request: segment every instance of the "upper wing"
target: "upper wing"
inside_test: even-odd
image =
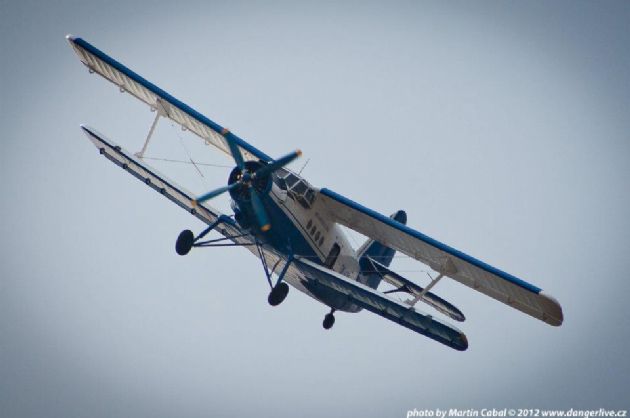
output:
[[[497,300],[554,326],[560,326],[563,321],[562,308],[554,298],[543,293],[541,289],[514,276],[500,270],[425,235],[390,218],[365,207],[328,189],[324,188],[319,191],[315,204],[316,210],[341,224],[424,263],[433,269]]]
[[[163,116],[168,118],[194,133],[208,143],[215,146],[227,154],[231,155],[227,144],[224,135],[230,135],[235,143],[239,146],[245,160],[262,160],[269,163],[273,159],[271,158],[245,141],[172,96],[82,39],[68,35],[67,39],[83,63],[87,66],[89,70],[97,73],[119,87],[123,91],[128,92],[157,111]]]

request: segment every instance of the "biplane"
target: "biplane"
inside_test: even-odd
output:
[[[103,156],[203,222],[206,227],[197,234],[188,229],[180,232],[175,244],[176,253],[182,256],[197,248],[228,245],[242,246],[259,258],[270,289],[267,302],[273,306],[280,305],[289,293],[289,285],[327,306],[322,326],[329,330],[334,324],[336,311],[355,313],[365,309],[461,352],[469,347],[466,335],[446,320],[465,321],[465,316],[458,308],[432,291],[441,279],[449,278],[553,326],[562,325],[563,313],[560,304],[540,288],[434,239],[407,225],[407,214],[400,209],[388,217],[327,188],[317,188],[286,166],[302,154],[297,150],[279,158],[273,158],[169,94],[81,38],[68,35],[67,40],[90,73],[96,73],[149,106],[156,115],[142,149],[132,154],[90,127],[81,125],[82,130]],[[225,185],[197,197],[147,164],[144,155],[159,118],[167,118],[229,156],[235,162]],[[423,263],[436,273],[424,288],[393,271],[390,267],[396,251]],[[224,214],[209,205],[208,201],[224,193],[229,193],[233,215]],[[367,237],[367,241],[355,248],[350,244],[345,227]],[[438,313],[427,314],[416,307],[420,301]],[[208,239],[211,230],[223,237]],[[382,282],[389,286],[390,290],[378,290]],[[397,295],[406,295],[407,300],[398,300]]]

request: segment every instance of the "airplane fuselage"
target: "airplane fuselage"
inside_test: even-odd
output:
[[[353,280],[357,280],[361,274],[357,254],[343,230],[335,223],[325,220],[328,218],[319,213],[312,203],[316,193],[306,181],[296,174],[287,170],[282,170],[278,176],[274,175],[269,192],[261,197],[270,220],[271,229],[265,232],[259,231],[250,201],[243,199],[233,199],[232,204],[236,214],[236,219],[242,227],[247,228],[262,241],[272,246],[275,250],[284,254],[304,257],[339,273]],[[346,296],[329,288],[313,286],[308,282],[287,278],[287,282],[299,290],[336,310],[351,312],[357,312],[362,309],[355,304],[349,303]]]

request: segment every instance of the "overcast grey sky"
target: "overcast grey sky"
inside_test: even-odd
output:
[[[10,417],[322,416],[403,417],[410,408],[462,407],[569,408],[628,408],[627,394],[630,383],[628,294],[630,142],[630,3],[626,2],[286,2],[37,2],[0,0],[0,124],[2,128],[0,224],[0,415]],[[201,230],[200,222],[102,158],[80,132],[78,123],[87,123],[133,151],[139,149],[153,117],[144,106],[84,69],[63,37],[68,33],[77,34],[272,156],[300,147],[310,162],[303,173],[315,186],[326,186],[383,213],[406,209],[410,226],[547,290],[564,305],[565,325],[552,328],[454,282],[441,282],[435,291],[463,309],[470,350],[458,353],[370,313],[340,314],[331,333],[320,326],[327,308],[294,290],[279,308],[266,303],[268,289],[258,261],[243,249],[211,249],[178,257],[173,243],[181,229]],[[230,165],[230,160],[162,121],[148,154],[158,157],[186,158],[186,151],[201,161]],[[224,184],[230,168],[206,168],[201,179],[190,166],[156,165],[196,193]],[[393,266],[421,284],[426,278],[421,265],[398,258]]]

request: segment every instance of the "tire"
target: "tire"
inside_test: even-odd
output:
[[[190,251],[194,242],[194,234],[189,230],[183,230],[179,235],[176,242],[176,252],[181,256],[188,254]]]
[[[325,330],[331,329],[335,322],[335,318],[333,314],[331,312],[324,317],[323,326]]]
[[[281,282],[272,289],[268,297],[268,301],[271,306],[276,306],[283,302],[288,294],[289,290],[289,286],[285,282]]]

